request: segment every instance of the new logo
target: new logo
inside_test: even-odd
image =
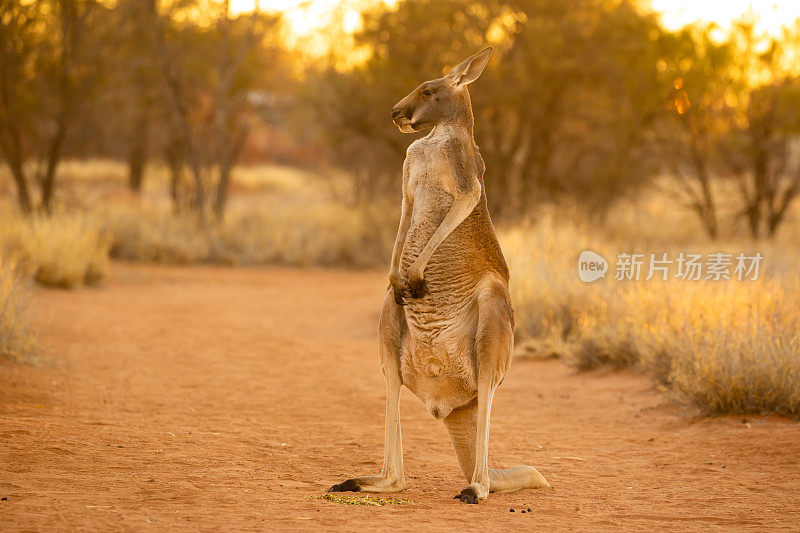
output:
[[[603,278],[608,270],[608,262],[600,255],[592,251],[586,250],[580,253],[578,261],[578,273],[581,281],[588,283]]]

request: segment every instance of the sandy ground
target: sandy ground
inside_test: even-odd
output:
[[[377,363],[376,324],[385,281],[382,273],[278,269],[169,268],[115,265],[110,279],[100,288],[73,291],[39,290],[32,301],[44,362],[33,366],[0,362],[0,530],[151,530],[180,529],[253,530],[434,530],[497,528],[569,530],[748,530],[800,529],[800,424],[774,417],[729,417],[705,420],[675,406],[645,378],[630,372],[578,373],[555,361],[516,360],[495,399],[489,464],[502,467],[525,463],[538,467],[553,488],[493,496],[479,505],[466,505],[450,499],[464,487],[446,431],[408,391],[404,391],[401,408],[408,490],[397,496],[413,500],[405,506],[349,506],[317,499],[330,485],[352,475],[379,473],[382,454],[384,390]]]

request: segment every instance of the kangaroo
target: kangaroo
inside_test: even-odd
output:
[[[428,135],[410,144],[403,166],[401,219],[393,250],[387,291],[379,321],[380,361],[387,388],[384,462],[380,476],[357,477],[332,486],[329,491],[397,492],[405,489],[399,413],[400,389],[404,385],[421,400],[432,416],[443,421],[450,434],[460,467],[469,485],[454,498],[474,505],[491,493],[550,486],[537,470],[527,465],[501,470],[487,468],[490,413],[493,395],[509,368],[513,350],[514,320],[508,287],[509,273],[488,212],[483,177],[485,167],[473,137],[473,115],[467,85],[479,78],[493,50],[490,46],[459,64],[444,77],[423,83],[391,109],[393,122],[405,134],[432,128]]]

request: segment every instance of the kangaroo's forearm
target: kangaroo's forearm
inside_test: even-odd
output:
[[[398,231],[393,249],[390,267],[390,275],[398,272],[400,259],[410,224],[411,220],[412,204],[411,200],[406,196],[404,191],[404,197],[401,209],[401,216]]]
[[[410,224],[413,205],[413,198],[408,194],[407,187],[409,179],[408,157],[403,161],[403,168],[402,173],[403,179],[401,213],[400,221],[396,238],[393,249],[390,267],[390,277],[398,273],[400,259]]]
[[[417,262],[420,267],[420,272],[424,271],[425,267],[433,254],[441,243],[466,219],[473,210],[477,204],[480,196],[480,189],[477,194],[468,194],[461,196],[456,199],[442,222],[436,230],[417,258]]]
[[[400,257],[403,249],[410,224],[410,216],[408,216],[404,213],[401,219],[397,235],[393,249],[390,267],[390,272],[396,272],[399,268]]]

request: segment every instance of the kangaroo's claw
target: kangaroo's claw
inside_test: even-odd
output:
[[[466,489],[462,490],[460,494],[456,495],[453,499],[456,499],[464,503],[473,504],[477,504],[479,500],[478,496],[476,492],[473,487],[467,487]]]
[[[362,490],[356,479],[348,479],[343,482],[332,486],[328,490],[328,492],[358,492]]]
[[[394,301],[398,305],[402,306],[406,305],[406,300],[411,298],[411,294],[409,287],[408,280],[395,275],[390,275],[390,286],[393,292]]]
[[[403,299],[403,292],[398,290],[393,290],[393,292],[394,300],[397,305],[404,306],[405,304],[404,300]]]

